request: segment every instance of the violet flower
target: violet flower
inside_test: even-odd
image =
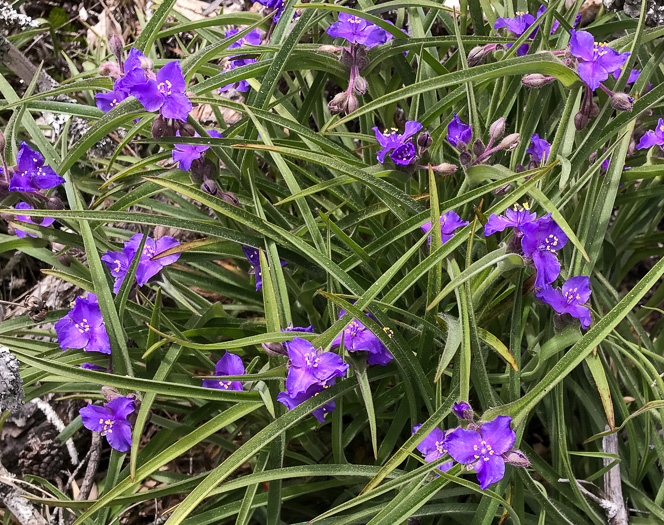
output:
[[[453,113],[454,117],[448,124],[448,129],[447,140],[452,146],[458,149],[465,149],[472,140],[472,127],[462,122],[456,113]]]
[[[445,442],[445,446],[450,456],[456,461],[476,470],[481,489],[485,490],[488,486],[502,479],[505,471],[505,459],[502,455],[508,453],[514,444],[516,437],[515,432],[509,427],[513,418],[506,416],[498,416],[492,421],[481,424],[478,430],[469,430],[458,428],[448,433]]]
[[[242,359],[236,355],[226,351],[223,357],[216,363],[214,376],[236,376],[245,374],[245,368]],[[238,381],[210,379],[203,379],[203,387],[227,390],[242,391],[243,387],[242,383]]]
[[[660,118],[656,127],[654,130],[648,130],[641,138],[636,148],[639,149],[646,149],[651,147],[655,145],[659,145],[660,147],[664,145],[664,119]]]
[[[620,68],[626,61],[630,54],[629,52],[620,54],[614,50],[606,43],[597,43],[591,33],[584,31],[577,31],[571,30],[570,49],[571,54],[581,60],[578,66],[578,73],[581,79],[594,91],[599,87],[601,82],[607,80],[609,75]]]
[[[274,10],[273,21],[276,24],[279,20],[285,9],[287,1],[283,0],[256,0],[254,1],[266,7],[271,10]]]
[[[79,412],[82,418],[83,424],[87,429],[96,432],[102,432],[106,437],[111,447],[120,452],[128,452],[131,448],[132,441],[131,434],[131,425],[126,417],[135,411],[135,403],[132,398],[119,396],[113,399],[107,403],[102,407],[90,404],[86,407],[80,409]]]
[[[335,379],[331,379],[326,384],[314,384],[308,388],[306,392],[291,397],[288,392],[280,392],[277,396],[277,401],[285,405],[290,411],[304,402],[310,399],[331,386],[335,385]],[[336,405],[333,400],[314,410],[313,410],[312,414],[320,423],[324,423],[326,414],[335,411]]]
[[[172,157],[173,161],[178,162],[179,169],[183,171],[188,171],[191,167],[192,162],[202,157],[205,151],[209,149],[210,145],[204,145],[174,144],[175,149],[172,152]],[[222,134],[216,130],[212,129],[207,131],[211,138],[222,138]],[[176,137],[181,137],[179,130],[176,130]],[[195,133],[194,137],[200,137],[199,133]]]
[[[317,384],[325,384],[332,378],[345,376],[349,365],[343,362],[341,357],[331,352],[322,352],[322,349],[316,349],[311,342],[300,338],[295,338],[292,340],[284,343],[288,351],[289,363],[289,370],[286,380],[286,390],[291,397],[306,393],[310,386]]]
[[[327,34],[334,38],[343,38],[352,44],[359,44],[371,48],[385,43],[394,37],[391,34],[378,26],[359,17],[354,16],[347,13],[340,12],[338,16],[338,21],[334,23],[327,28]]]
[[[537,163],[541,164],[545,163],[548,159],[551,147],[550,143],[543,139],[540,139],[539,135],[536,133],[531,136],[531,143],[530,148],[526,149],[526,153],[530,153],[537,162]]]
[[[550,213],[536,221],[521,225],[522,237],[521,244],[524,255],[532,258],[537,274],[535,286],[542,288],[551,283],[557,278],[560,272],[560,264],[555,253],[564,247],[568,239],[562,229],[550,217]]]
[[[121,102],[127,98],[128,94],[124,91],[120,89],[118,84],[119,80],[114,85],[114,90],[109,92],[99,93],[95,95],[96,106],[105,113],[109,112]]]
[[[281,329],[281,332],[298,332],[313,333],[314,331],[313,325],[309,325],[308,327],[296,327],[291,324],[293,323],[290,323],[288,327],[284,328]]]
[[[219,93],[223,94],[224,93],[232,89],[238,92],[244,93],[248,92],[250,88],[250,83],[246,80],[240,80],[231,84],[227,84],[219,88]],[[224,73],[235,69],[235,68],[254,63],[257,61],[254,59],[243,59],[241,60],[229,60],[224,67],[223,71]]]
[[[86,298],[79,297],[74,301],[72,310],[58,321],[54,325],[60,347],[63,351],[69,348],[80,349],[90,352],[111,353],[110,344],[96,294],[89,293]]]
[[[587,329],[591,323],[591,314],[589,308],[583,305],[588,302],[591,294],[590,285],[590,278],[586,276],[576,276],[569,279],[563,284],[562,289],[554,288],[550,286],[546,286],[535,294],[539,299],[548,304],[559,314],[568,314],[580,320],[583,329]]]
[[[505,212],[505,216],[493,214],[491,214],[487,222],[484,226],[484,235],[488,236],[494,233],[503,231],[508,227],[512,227],[517,235],[521,235],[520,229],[522,225],[536,221],[537,217],[536,213],[530,213],[529,206],[526,202],[520,208],[516,203],[513,208],[508,208]]]
[[[169,236],[164,236],[156,241],[148,237],[145,243],[136,272],[136,280],[139,287],[145,284],[165,267],[177,261],[181,257],[179,253],[153,260],[154,256],[180,244],[177,240]],[[143,234],[135,234],[130,240],[125,243],[121,252],[108,251],[101,259],[110,270],[115,282],[113,292],[118,292],[143,238]]]
[[[636,69],[632,69],[628,77],[626,84],[631,84],[635,82],[639,78],[641,71]],[[618,80],[623,71],[623,67],[622,65],[612,73],[615,79]]]
[[[461,220],[458,214],[454,211],[450,211],[441,215],[440,219],[441,235],[442,244],[444,244],[454,236],[456,229],[467,226],[470,222]],[[431,221],[429,221],[420,226],[420,227],[425,234],[431,230]],[[429,235],[428,242],[429,246],[431,243],[431,235]]]
[[[243,37],[233,43],[229,45],[227,49],[233,49],[242,47],[246,45],[255,46],[260,46],[264,32],[260,29],[256,28]],[[237,29],[232,29],[225,32],[225,38],[229,38],[240,31]]]
[[[186,94],[186,84],[179,61],[172,61],[165,65],[157,72],[156,79],[148,79],[145,83],[134,85],[130,93],[137,98],[148,112],[153,112],[159,110],[162,116],[167,119],[175,119],[186,122],[188,115],[193,107],[191,102]]]
[[[332,347],[340,346],[343,339],[345,349],[350,352],[368,352],[367,361],[368,365],[378,365],[385,366],[394,358],[377,336],[372,333],[367,327],[356,318],[334,339]],[[383,328],[390,338],[393,336],[392,332],[388,327]],[[342,309],[338,318],[342,318],[346,311]],[[370,317],[370,314],[366,314]]]
[[[133,48],[129,52],[128,57],[122,64],[120,68],[111,63],[107,63],[115,70],[115,74],[110,76],[121,76],[114,83],[113,91],[103,93],[99,93],[95,95],[96,104],[99,109],[106,113],[108,112],[128,97],[135,86],[146,83],[149,77],[147,72],[143,68],[145,64],[151,63],[143,53],[137,49]]]
[[[509,32],[518,37],[524,34],[531,27],[535,20],[535,17],[527,13],[517,12],[517,16],[514,18],[504,18],[500,17],[496,19],[494,29],[506,28]],[[516,53],[517,56],[523,56],[527,54],[529,48],[529,44],[522,44],[519,48]],[[533,37],[536,31],[537,30],[533,30],[529,38]],[[512,44],[507,44],[508,49],[512,47]]]
[[[550,34],[553,34],[558,28],[560,24],[558,20],[554,18],[550,32]],[[538,10],[536,15],[535,17],[536,19],[541,17],[546,11],[546,7],[542,5]],[[579,17],[577,17],[577,21],[574,26],[575,27],[576,27],[576,23],[578,23]]]
[[[377,159],[382,165],[385,161],[385,156],[394,150],[407,143],[412,144],[409,140],[412,137],[423,127],[422,124],[416,121],[406,121],[404,129],[404,134],[399,134],[398,128],[385,129],[382,133],[376,125],[372,129],[375,133],[376,139],[383,149],[378,152]],[[399,165],[406,165],[411,162],[406,162],[406,164],[400,164],[399,157],[396,158],[391,156],[395,163]],[[401,154],[408,153],[402,150]],[[413,145],[413,154],[415,149]]]
[[[42,218],[41,223],[35,223],[29,215],[18,215],[14,215],[16,220],[33,224],[38,225],[44,227],[48,227],[54,223],[55,219],[48,217]],[[26,232],[15,227],[14,229],[15,233],[19,238],[23,238],[27,236],[34,238],[38,237],[37,236]],[[14,207],[14,209],[21,210],[29,210],[34,208],[28,204],[24,202],[18,202]]]
[[[454,404],[452,410],[457,417],[462,420],[466,420],[471,421],[474,419],[472,407],[466,402],[461,401]]]
[[[243,251],[247,259],[253,267],[248,273],[255,276],[256,286],[256,293],[262,289],[262,272],[260,266],[260,262],[259,249],[247,246],[242,246]],[[286,266],[288,262],[281,260],[281,266]]]
[[[53,188],[65,182],[65,179],[59,175],[49,166],[44,166],[44,157],[38,152],[29,147],[26,142],[21,142],[16,159],[17,162],[16,169],[12,175],[9,185],[9,191],[37,192],[41,190]]]
[[[424,455],[425,462],[430,463],[436,461],[447,453],[445,446],[446,437],[449,431],[444,432],[440,428],[436,427],[417,445],[416,449]],[[438,468],[439,470],[446,472],[452,468],[453,461],[442,463]],[[416,433],[422,425],[420,424],[413,427],[412,434]]]
[[[106,372],[107,368],[99,366],[89,363],[86,362],[81,364],[81,368],[83,369],[97,371],[102,371]]]

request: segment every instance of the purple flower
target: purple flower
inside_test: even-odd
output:
[[[9,191],[39,192],[39,190],[53,188],[65,182],[65,179],[59,175],[49,166],[44,166],[44,157],[38,152],[30,148],[25,142],[21,142],[18,154],[16,158],[17,162],[16,170],[13,174],[9,186]]]
[[[121,452],[128,452],[131,448],[132,441],[131,436],[131,425],[126,417],[135,411],[135,403],[133,399],[121,396],[113,399],[107,403],[102,407],[89,404],[85,407],[79,410],[84,426],[91,431],[104,433],[111,447]]]
[[[631,53],[628,52],[620,54],[604,43],[595,42],[592,34],[585,31],[577,31],[571,30],[570,49],[572,55],[582,60],[578,67],[578,73],[580,77],[593,91],[598,88],[601,82],[608,79],[609,74],[619,69],[625,62]]]
[[[281,332],[300,332],[313,333],[314,329],[312,325],[311,325],[307,327],[296,327],[292,326],[292,322],[288,327],[284,328],[281,329]]]
[[[394,37],[391,34],[378,26],[361,18],[345,13],[339,13],[338,20],[327,28],[327,33],[333,38],[343,38],[352,44],[359,44],[371,48],[385,43]]]
[[[494,29],[506,28],[510,32],[516,36],[521,36],[531,27],[535,20],[535,17],[527,13],[517,13],[516,18],[497,18]],[[523,56],[527,54],[529,48],[529,44],[522,44],[517,51],[517,56]],[[530,39],[535,35],[536,29],[534,29],[529,37]],[[512,44],[507,44],[508,49],[512,47]]]
[[[104,367],[102,367],[89,363],[86,362],[81,364],[81,368],[84,369],[89,370],[104,371],[108,370]]]
[[[306,392],[291,397],[288,392],[280,392],[277,396],[277,401],[285,405],[290,410],[291,410],[308,400],[317,395],[324,390],[335,384],[335,380],[331,379],[326,384],[314,384],[308,388]],[[312,411],[312,415],[320,422],[325,423],[325,414],[335,411],[336,406],[333,400],[320,407]]]
[[[376,335],[375,335],[367,328],[358,319],[354,319],[335,339],[332,344],[333,347],[340,346],[343,339],[345,349],[350,352],[357,352],[359,351],[368,352],[367,361],[369,365],[379,365],[384,366],[394,358]],[[392,337],[392,332],[386,326],[385,330],[389,337]],[[340,319],[346,312],[345,310],[341,310],[339,317]]]
[[[147,283],[149,279],[158,274],[162,268],[175,262],[181,257],[179,253],[153,260],[153,257],[180,244],[177,240],[169,236],[165,236],[155,241],[148,237],[145,243],[136,272],[136,280],[139,287]],[[101,259],[111,271],[111,275],[115,278],[114,290],[115,294],[119,291],[125,276],[139,248],[143,235],[135,234],[124,246],[121,252],[108,251]]]
[[[156,79],[149,79],[144,83],[134,85],[130,93],[137,98],[148,112],[153,112],[159,110],[162,116],[167,119],[174,119],[185,121],[193,106],[186,94],[186,84],[179,61],[172,61],[165,65],[157,72]]]
[[[468,419],[468,420],[472,421],[473,417],[473,411],[470,405],[467,402],[461,401],[454,404],[452,409],[455,415],[460,419],[464,420]]]
[[[204,145],[174,144],[175,148],[172,153],[172,157],[173,161],[178,162],[179,169],[183,171],[188,171],[191,167],[192,162],[202,157],[205,151],[211,146]],[[208,130],[209,137],[218,138],[222,138],[222,134],[215,130]],[[179,130],[176,130],[176,136],[181,137]],[[200,137],[199,133],[195,133],[194,137]]]
[[[537,271],[535,286],[544,287],[556,280],[560,272],[560,265],[555,253],[564,247],[568,239],[562,229],[550,217],[550,213],[535,222],[526,223],[520,227],[523,234],[521,245],[525,256],[531,257]]]
[[[544,302],[548,304],[559,314],[570,314],[571,316],[580,320],[583,329],[587,329],[591,323],[591,314],[589,308],[581,305],[588,303],[591,294],[590,285],[590,278],[586,276],[576,276],[567,280],[563,285],[561,290],[547,285],[534,295]]]
[[[126,99],[128,95],[126,91],[119,89],[119,85],[120,79],[114,85],[114,91],[95,94],[96,106],[105,113],[107,113],[121,102]]]
[[[239,81],[225,85],[219,88],[219,93],[224,93],[230,90],[230,89],[234,89],[239,92],[245,93],[250,90],[250,86],[247,80],[241,80]],[[224,67],[223,71],[224,73],[235,69],[235,68],[254,63],[257,61],[254,59],[243,59],[241,60],[232,60],[228,61]]]
[[[276,25],[284,11],[287,3],[283,0],[254,0],[257,2],[267,7],[271,10],[275,10],[273,17],[273,21]]]
[[[635,82],[639,77],[641,73],[642,72],[636,69],[632,69],[630,72],[628,79],[626,83],[627,84],[631,84]],[[623,67],[621,64],[620,68],[617,69],[612,73],[615,79],[618,80],[623,71]]]
[[[245,368],[240,357],[227,351],[225,354],[217,363],[215,369],[215,376],[236,376],[245,374]],[[203,387],[228,390],[243,391],[243,384],[239,381],[226,381],[213,379],[203,379]]]
[[[397,128],[385,129],[382,133],[377,126],[371,128],[375,132],[376,140],[383,149],[377,153],[377,159],[382,165],[385,161],[385,156],[392,151],[407,143],[412,145],[408,140],[422,129],[422,124],[416,121],[406,121],[403,134],[399,134]],[[405,163],[399,164],[400,161],[391,155],[394,162],[400,165],[410,164],[411,160]],[[400,153],[401,155],[408,154],[404,149]],[[415,148],[413,147],[412,151],[414,155]]]
[[[256,292],[260,291],[262,288],[262,272],[260,266],[260,261],[259,250],[255,248],[247,246],[242,246],[243,251],[247,259],[253,267],[248,273],[255,275],[256,285]],[[286,261],[280,260],[282,267],[287,265]]]
[[[510,428],[512,418],[507,416],[498,416],[492,421],[482,424],[478,430],[469,430],[458,428],[449,433],[445,442],[446,450],[454,460],[475,469],[482,490],[503,478],[505,469],[505,459],[501,456],[511,450],[517,436]]]
[[[261,43],[264,32],[259,28],[253,30],[249,33],[235,42],[228,46],[228,49],[240,48],[246,45],[259,46]],[[232,29],[225,32],[225,38],[229,38],[240,31],[237,29]]]
[[[554,18],[550,32],[552,35],[557,30],[560,24],[558,20]],[[546,7],[542,5],[538,10],[535,18],[539,18],[547,11]],[[573,27],[576,27],[576,23],[575,26]]]
[[[316,349],[309,341],[299,338],[295,338],[285,343],[288,352],[289,362],[289,370],[286,380],[286,390],[291,397],[306,393],[310,386],[317,384],[325,384],[332,378],[345,376],[349,365],[343,362],[341,357],[331,352],[324,352],[320,349]]]
[[[54,223],[54,219],[49,217],[44,217],[40,223],[35,223],[29,215],[18,215],[18,214],[14,216],[16,220],[38,225],[43,227],[47,227]],[[24,202],[18,202],[14,207],[14,209],[27,210],[33,209],[33,207],[28,204]],[[37,236],[23,231],[17,228],[13,229],[19,238],[23,238],[27,236],[34,238]]]
[[[450,240],[454,235],[456,229],[467,226],[470,222],[461,220],[458,214],[452,210],[440,216],[441,238],[443,244]],[[431,230],[431,221],[428,221],[419,227],[426,233]],[[428,242],[429,246],[431,243],[431,237],[429,234]]]
[[[415,146],[410,142],[408,142],[396,148],[390,155],[390,157],[397,166],[407,166],[411,164],[416,161],[417,157],[416,150]]]
[[[447,140],[453,147],[465,149],[472,139],[472,130],[471,126],[464,123],[460,120],[456,113],[454,113],[454,118],[448,123],[448,129]]]
[[[543,163],[547,161],[550,151],[551,145],[545,139],[540,139],[538,134],[533,134],[531,137],[531,143],[530,147],[526,151],[526,153],[530,153],[539,163]]]
[[[524,203],[521,209],[516,203],[513,208],[508,208],[505,212],[505,216],[500,216],[492,213],[484,227],[484,235],[489,236],[496,232],[502,232],[508,227],[514,227],[517,234],[521,234],[520,229],[522,225],[536,221],[536,213],[530,213],[528,204]]]
[[[650,130],[646,132],[640,140],[638,146],[637,144],[637,149],[644,149],[649,148],[655,145],[664,146],[664,120],[660,118],[656,127],[655,130]]]
[[[445,446],[445,441],[446,437],[449,432],[443,432],[440,428],[436,427],[415,447],[425,456],[424,460],[428,463],[436,461],[447,453]],[[442,464],[437,468],[444,472],[445,472],[451,469],[454,463],[450,461]],[[413,434],[417,432],[422,425],[421,424],[413,427]]]
[[[74,302],[73,309],[66,315],[54,324],[55,329],[61,349],[65,350],[71,348],[107,354],[111,353],[110,344],[96,294],[89,293],[86,298],[78,297]]]

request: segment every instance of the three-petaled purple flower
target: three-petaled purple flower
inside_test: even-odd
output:
[[[349,365],[343,362],[341,357],[331,352],[324,352],[320,349],[316,349],[311,342],[301,338],[296,338],[285,343],[288,352],[289,362],[289,370],[286,380],[286,390],[291,397],[306,393],[313,384],[325,384],[332,378],[345,376]]]
[[[577,31],[571,30],[570,49],[571,54],[581,60],[578,66],[578,73],[581,79],[594,91],[599,87],[601,82],[607,80],[609,75],[619,69],[626,61],[631,53],[627,52],[621,54],[614,50],[606,43],[600,42],[596,42],[592,34],[585,31]]]
[[[445,446],[446,437],[449,431],[444,432],[440,428],[436,427],[417,445],[416,449],[424,455],[425,462],[430,463],[436,461],[447,453]],[[441,464],[438,469],[445,472],[451,469],[453,465],[452,461]],[[416,433],[422,425],[420,424],[413,427],[412,434]]]
[[[385,161],[386,155],[391,152],[390,158],[399,166],[405,166],[411,164],[415,159],[416,150],[413,144],[408,140],[413,136],[422,128],[422,124],[416,121],[406,121],[404,129],[404,134],[399,134],[398,128],[385,129],[382,133],[376,125],[372,129],[375,133],[376,139],[382,148],[377,155],[377,159],[382,165]]]
[[[551,146],[549,142],[544,139],[541,139],[537,133],[536,133],[531,136],[531,143],[530,148],[526,149],[526,153],[530,153],[534,159],[536,159],[537,163],[543,164],[547,161],[550,151]]]
[[[583,329],[587,329],[591,323],[591,314],[589,308],[583,305],[587,303],[591,295],[590,282],[590,278],[586,276],[576,276],[569,279],[563,284],[562,289],[554,288],[549,285],[543,288],[535,294],[539,299],[548,304],[559,314],[568,314],[575,318],[579,319]]]
[[[440,219],[441,235],[442,244],[443,244],[450,240],[454,235],[456,229],[467,226],[470,222],[461,220],[458,214],[454,211],[450,211],[441,215]],[[431,221],[429,221],[420,226],[420,227],[425,234],[431,230]],[[431,235],[429,235],[428,242],[429,246],[431,243]]]
[[[149,78],[146,82],[135,85],[130,93],[137,98],[148,112],[153,112],[159,110],[162,116],[167,119],[175,119],[186,122],[187,118],[193,107],[191,102],[186,94],[186,84],[179,61],[172,61],[161,68],[156,75],[156,79]]]
[[[107,354],[111,354],[111,347],[96,294],[89,293],[86,298],[79,297],[74,301],[72,310],[65,316],[55,323],[54,327],[58,338],[59,346],[64,350],[70,348]]]
[[[448,129],[447,140],[452,146],[458,149],[465,149],[472,140],[472,127],[462,122],[455,112],[453,118],[448,124]]]
[[[42,154],[29,147],[26,142],[21,142],[16,159],[17,163],[16,168],[12,175],[9,185],[9,191],[38,192],[41,190],[53,188],[65,182],[65,179],[59,175],[49,166],[44,166],[44,158]]]
[[[89,404],[88,406],[80,409],[79,412],[82,418],[83,425],[91,431],[104,433],[111,447],[120,452],[128,452],[131,448],[132,441],[131,434],[131,425],[127,418],[135,409],[135,404],[134,400],[128,397],[119,396],[114,398],[102,407]]]
[[[516,203],[513,208],[508,208],[505,212],[505,216],[493,214],[492,213],[484,227],[484,235],[488,236],[494,233],[503,231],[508,227],[513,227],[517,235],[521,235],[520,229],[522,225],[536,221],[537,217],[536,213],[530,213],[528,204],[525,202],[521,208]]]
[[[344,348],[350,352],[368,352],[367,361],[368,365],[379,365],[384,366],[394,358],[376,335],[357,319],[354,319],[335,339],[332,344],[333,347],[340,346],[343,338]],[[384,330],[391,339],[393,333],[389,328],[385,327]],[[340,311],[339,318],[343,317],[346,312],[344,309]],[[372,317],[369,313],[367,316]]]
[[[664,146],[664,119],[660,118],[656,127],[654,130],[648,130],[641,138],[637,146],[636,145],[637,149],[644,149],[649,148],[655,145]]]
[[[193,161],[202,157],[205,151],[211,146],[204,145],[174,144],[175,149],[172,152],[172,157],[173,161],[178,162],[179,169],[183,171],[188,171],[191,167]],[[211,138],[222,138],[222,134],[213,129],[207,131]],[[181,137],[179,130],[176,130],[176,136]],[[199,133],[195,133],[194,137],[200,137]]]
[[[252,269],[248,273],[255,276],[256,288],[257,293],[262,289],[262,274],[260,262],[259,249],[247,246],[242,246],[243,251],[247,259],[250,263],[252,265]],[[288,262],[281,260],[281,266],[286,266]]]
[[[115,81],[113,91],[102,93],[95,94],[96,103],[97,107],[104,112],[107,113],[130,95],[133,88],[137,85],[147,82],[148,78],[148,74],[143,66],[150,62],[139,49],[132,48],[129,52],[127,59],[123,63],[120,70],[113,64],[113,68],[117,73],[122,75]]]
[[[502,479],[505,471],[505,459],[502,455],[508,453],[514,444],[516,437],[515,433],[510,427],[512,418],[507,416],[498,416],[494,420],[481,424],[478,430],[470,430],[458,428],[448,433],[445,442],[446,450],[453,459],[462,464],[467,465],[476,470],[481,489],[485,489],[490,485]]]
[[[257,2],[271,10],[274,10],[273,21],[276,24],[279,20],[285,9],[286,5],[286,1],[282,0],[254,0]]]
[[[521,36],[531,27],[535,20],[533,16],[528,13],[519,12],[515,18],[504,18],[500,17],[496,19],[494,29],[506,28],[510,32],[516,36]],[[522,44],[516,52],[517,56],[523,56],[527,54],[529,48],[529,44]],[[535,34],[536,30],[533,30],[529,38],[532,38]],[[512,44],[507,44],[508,48],[512,47]]]
[[[216,363],[215,370],[215,376],[236,376],[245,374],[245,368],[242,359],[236,355],[226,351],[223,357]],[[227,390],[242,391],[243,387],[242,383],[238,381],[210,379],[203,379],[203,387]]]
[[[306,392],[291,397],[287,391],[281,392],[277,395],[277,401],[285,405],[290,410],[292,410],[299,405],[317,395],[326,389],[335,384],[335,379],[331,379],[324,384],[314,384],[308,388]],[[326,414],[335,411],[336,405],[333,400],[314,410],[313,410],[312,414],[319,422],[324,423]]]
[[[341,12],[338,16],[338,21],[334,23],[327,28],[327,34],[334,38],[343,38],[352,44],[359,44],[371,48],[385,43],[394,37],[391,34],[378,26],[359,17]]]
[[[231,84],[227,84],[219,88],[219,93],[224,93],[230,90],[230,89],[234,89],[239,92],[246,93],[250,88],[250,83],[246,80],[240,80]],[[224,67],[223,72],[231,71],[238,67],[254,63],[257,61],[254,59],[239,59],[237,60],[229,60]]]
[[[29,215],[16,214],[15,217],[16,220],[28,223],[39,225],[43,227],[47,227],[54,223],[54,219],[49,217],[43,217],[41,223],[35,223]],[[14,207],[14,209],[21,210],[30,210],[35,208],[24,202],[18,202]],[[16,235],[20,238],[23,238],[27,236],[34,238],[37,236],[16,228],[14,230]]]
[[[522,224],[520,228],[523,234],[521,245],[525,256],[531,257],[537,271],[535,286],[542,288],[551,283],[557,278],[560,272],[560,264],[555,253],[564,247],[568,239],[566,235],[553,219],[548,214],[534,222]]]
[[[165,267],[177,261],[181,257],[179,253],[153,260],[153,257],[180,244],[177,240],[169,236],[165,236],[155,241],[148,237],[142,251],[136,272],[136,280],[139,287],[147,283],[149,279],[156,275]],[[110,270],[115,280],[114,293],[118,292],[136,254],[143,238],[143,234],[135,234],[130,240],[125,243],[121,252],[110,251],[100,258]]]

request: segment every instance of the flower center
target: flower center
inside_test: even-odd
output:
[[[608,53],[608,49],[609,44],[604,42],[594,42],[594,54],[596,55],[596,59]]]
[[[436,441],[435,444],[437,451],[441,454],[445,454],[446,452],[445,448],[444,447],[444,441]]]
[[[152,248],[148,246],[144,246],[143,252],[143,256],[151,257],[155,254],[155,250]]]
[[[78,328],[78,329],[80,333],[89,332],[90,328],[87,319],[83,318],[81,323],[75,323],[75,327]]]
[[[360,329],[359,323],[355,320],[350,323],[346,329],[346,333],[354,337],[356,336]]]
[[[231,381],[219,381],[219,385],[224,389],[229,389],[231,385]]]
[[[362,23],[362,19],[357,17],[353,17],[349,19],[349,23],[354,24],[358,24]]]
[[[113,261],[117,266],[113,270],[113,272],[118,273],[120,272],[121,268],[121,264],[120,260],[117,259]]]
[[[319,364],[320,358],[315,356],[317,355],[309,352],[304,354],[305,362],[308,368],[309,367],[318,367],[318,362]]]
[[[166,95],[171,95],[172,85],[170,81],[167,80],[163,82],[157,85],[160,92]]]
[[[388,327],[383,327],[383,331],[386,333],[389,338],[392,338],[394,334],[393,330],[392,330]]]
[[[489,445],[483,440],[480,445],[480,447],[474,444],[473,448],[476,454],[474,454],[474,458],[479,460],[480,458],[485,461],[489,461],[489,457],[495,453],[492,449],[491,445]]]
[[[529,205],[527,202],[525,202],[520,206],[515,203],[513,207],[514,211],[528,211],[530,210]]]
[[[397,134],[398,134],[398,128],[393,128],[395,127],[388,129],[386,128],[383,133],[384,136],[386,137],[393,136]]]
[[[114,107],[118,105],[117,99],[113,99],[110,103],[110,107]]]
[[[109,433],[112,433],[112,427],[115,421],[108,419],[105,420],[100,418],[99,423],[104,425],[103,430]]]
[[[574,288],[567,291],[563,294],[567,301],[568,305],[573,303],[576,300],[581,300],[580,296],[577,292],[578,288]]]
[[[550,251],[552,253],[556,254],[557,247],[559,240],[557,236],[551,234],[543,240],[543,244],[541,244],[539,248],[542,250]]]

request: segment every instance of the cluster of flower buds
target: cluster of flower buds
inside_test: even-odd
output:
[[[510,151],[518,146],[521,134],[517,133],[510,134],[504,137],[505,129],[505,119],[502,117],[497,120],[490,126],[489,135],[489,142],[485,145],[480,137],[472,141],[473,130],[471,126],[462,122],[456,113],[453,118],[448,125],[448,130],[447,139],[450,144],[459,151],[459,161],[463,167],[469,167],[487,162],[492,154],[498,151],[503,150]]]

